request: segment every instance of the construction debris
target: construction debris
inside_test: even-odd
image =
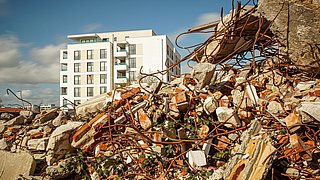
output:
[[[320,113],[320,75],[312,73],[320,70],[319,64],[312,64],[313,71],[303,71],[309,68],[301,68],[300,57],[295,58],[296,48],[283,42],[289,40],[289,44],[296,43],[283,36],[283,31],[289,24],[283,23],[288,16],[280,17],[284,12],[279,11],[278,16],[274,11],[280,7],[278,2],[260,1],[258,6],[252,6],[237,4],[233,10],[220,21],[190,29],[187,33],[198,32],[215,26],[215,31],[205,42],[196,47],[182,61],[191,59],[198,62],[190,73],[176,77],[170,82],[162,82],[158,76],[167,73],[167,71],[150,74],[141,73],[140,83],[117,89],[110,92],[97,96],[76,107],[74,116],[70,117],[63,111],[56,109],[40,114],[29,111],[20,111],[21,116],[1,115],[0,130],[1,168],[0,179],[8,179],[19,176],[27,179],[32,176],[53,179],[73,178],[78,179],[236,179],[320,179]],[[308,11],[298,11],[304,18],[306,13],[317,14],[318,1],[310,4],[285,1],[282,5],[286,11],[291,7],[296,11],[299,7]],[[312,49],[318,48],[314,53],[314,58],[319,58],[319,40],[315,38],[310,41]],[[304,21],[302,31],[316,26],[317,21],[308,20],[310,27]],[[143,78],[154,78],[154,83],[141,83]],[[295,51],[288,56],[283,55],[283,48],[287,48],[287,52]],[[16,163],[23,161],[24,167],[18,168],[22,164]],[[309,42],[304,35],[304,44]],[[303,51],[308,48],[304,46]]]

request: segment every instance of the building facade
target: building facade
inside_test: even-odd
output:
[[[72,109],[71,103],[68,103],[68,100],[76,104],[80,103],[94,96],[108,92],[119,86],[137,83],[139,76],[140,69],[143,65],[142,72],[149,73],[165,70],[166,68],[180,60],[180,55],[166,35],[157,35],[151,30],[136,30],[134,31],[127,31],[100,33],[69,35],[67,37],[70,42],[67,44],[67,48],[60,51],[60,105],[68,109]],[[180,64],[171,69],[168,74],[160,77],[163,81],[170,81],[173,75],[179,75],[181,72]]]

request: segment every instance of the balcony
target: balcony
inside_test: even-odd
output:
[[[128,68],[128,67],[127,63],[124,62],[120,63],[115,63],[115,67],[114,65],[115,71],[122,70],[127,70]]]
[[[125,49],[117,49],[115,53],[115,57],[126,57],[128,53],[127,52]]]
[[[116,80],[115,78],[115,83],[118,84],[126,84],[128,82],[128,78],[125,76],[117,76]]]

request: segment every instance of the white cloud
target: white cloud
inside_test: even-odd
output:
[[[23,98],[27,98],[31,96],[32,95],[32,91],[30,90],[21,90],[21,94]],[[19,93],[19,95],[20,95],[20,94]]]
[[[50,44],[40,48],[33,48],[31,51],[31,55],[32,59],[40,64],[44,64],[42,65],[49,64],[57,64],[58,61],[59,63],[59,53],[60,49],[62,49],[65,45],[66,44],[62,44],[54,45]]]
[[[18,59],[19,59],[21,55],[18,49],[21,45],[18,40],[18,38],[13,35],[1,35],[0,38],[0,69],[2,68],[9,67],[13,67],[17,65],[18,65],[19,61]]]
[[[90,24],[85,25],[81,28],[83,32],[91,32],[96,31],[103,26],[102,25],[101,23],[92,23]]]
[[[197,21],[196,24],[197,25],[208,24],[206,23],[212,22],[218,20],[220,20],[220,14],[215,12],[211,13],[206,13],[202,14],[199,16]]]
[[[19,97],[20,97],[20,90],[22,93],[22,98],[27,101],[33,104],[39,105],[40,103],[47,104],[51,104],[53,103],[57,105],[59,104],[59,86],[58,84],[53,86],[49,84],[49,88],[47,84],[38,85],[22,84],[5,84],[3,85],[9,88]],[[3,88],[5,87],[0,87],[0,99],[4,105],[15,104],[21,104],[21,101],[14,97],[11,93],[8,96],[6,93],[6,89]],[[25,89],[28,88],[30,89]]]
[[[0,44],[0,83],[28,83],[32,84],[41,83],[55,83],[59,82],[59,50],[65,46],[65,44],[47,45],[43,47],[39,47],[25,50],[30,51],[30,57],[28,57],[28,54],[22,57],[21,48],[23,45],[18,39],[18,38],[12,35],[4,35],[0,37],[1,46]]]

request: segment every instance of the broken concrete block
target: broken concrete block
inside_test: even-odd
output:
[[[248,107],[253,107],[253,105],[250,99],[245,95],[243,94],[246,92],[242,91],[238,90],[239,89],[235,89],[231,91],[233,102],[236,107],[241,106],[239,107],[244,109]]]
[[[238,115],[234,114],[234,110],[230,108],[226,107],[218,107],[216,110],[216,112],[218,119],[219,122],[226,122],[229,124],[225,124],[223,125],[229,128],[233,127],[233,126],[237,127],[241,126],[241,122],[237,116]]]
[[[180,115],[179,109],[178,108],[176,104],[177,103],[169,103],[169,115],[175,118],[178,118]]]
[[[276,101],[273,101],[269,102],[269,103],[267,107],[268,111],[274,114],[283,113],[284,111],[280,103]]]
[[[32,139],[28,140],[27,145],[29,150],[35,150],[42,151],[46,150],[46,147],[49,139],[47,136],[46,138],[36,139]]]
[[[209,63],[199,63],[193,67],[193,69],[191,73],[191,77],[197,81],[197,83],[195,87],[198,90],[202,89],[204,87],[210,83],[215,71],[215,67],[213,64]]]
[[[70,139],[68,139],[72,136],[71,132],[76,129],[80,127],[83,123],[84,122],[68,122],[67,124],[63,125],[60,126],[53,131],[49,139],[48,144],[46,150],[48,153],[46,160],[48,165],[51,165],[54,161],[59,159],[64,156],[65,153],[72,148],[70,144]]]
[[[314,118],[316,120],[320,122],[320,110],[319,112],[320,106],[320,102],[302,102],[301,105],[301,107],[297,109],[300,114],[301,116],[302,114],[302,118],[304,122],[310,122],[309,118],[305,116],[303,118],[303,114],[300,112],[303,112]]]
[[[67,118],[66,115],[64,111],[60,111],[58,116],[52,121],[52,125],[56,127],[57,127],[61,125],[65,122]]]
[[[152,124],[151,120],[149,118],[143,109],[139,109],[138,112],[139,120],[141,127],[145,130],[147,130]]]
[[[289,128],[290,132],[294,132],[300,128],[301,122],[299,116],[294,113],[290,113],[284,120],[288,128]]]
[[[36,163],[33,157],[30,153],[26,152],[13,153],[5,151],[0,150],[0,162],[1,172],[0,179],[8,180],[17,178],[20,175],[24,175],[28,176],[29,175],[33,175],[34,172],[36,167]]]
[[[25,117],[22,115],[20,115],[6,122],[5,125],[8,126],[20,125],[24,124]]]
[[[57,114],[58,109],[52,109],[50,110],[44,114],[39,118],[39,122],[42,123],[46,122],[55,118],[58,116],[58,112]]]
[[[29,110],[22,110],[21,112],[20,110],[20,115],[24,116],[26,118],[32,117],[33,116],[33,112]]]
[[[46,153],[37,153],[39,152],[35,153],[34,152],[33,156],[36,161],[45,161]]]
[[[36,135],[36,134],[40,133],[40,130],[38,129],[32,129],[28,131],[27,134],[27,135],[32,136]]]
[[[14,115],[10,113],[1,113],[0,115],[0,119],[5,120],[9,120],[15,117],[14,116]]]
[[[201,150],[197,150],[195,151],[191,151],[186,154],[186,155],[188,159],[189,164],[194,168],[207,165],[205,153]]]
[[[316,82],[314,81],[309,81],[305,82],[300,82],[296,85],[295,89],[297,89],[299,91],[303,91],[311,89],[311,87],[315,85]]]
[[[43,127],[43,134],[48,135],[52,132],[53,128],[48,125],[47,125]]]
[[[3,139],[0,139],[0,150],[4,150],[8,148],[7,140],[5,138],[1,138]]]
[[[259,3],[258,10],[267,20],[272,21],[271,31],[275,34],[281,44],[286,47],[279,49],[283,52],[280,53],[285,53],[289,55],[288,59],[292,62],[298,65],[297,68],[309,71],[310,72],[319,73],[319,66],[317,62],[319,61],[317,54],[319,54],[319,50],[317,47],[320,41],[319,33],[314,32],[319,29],[320,19],[319,9],[320,5],[319,1],[307,1],[275,0],[260,0]]]

